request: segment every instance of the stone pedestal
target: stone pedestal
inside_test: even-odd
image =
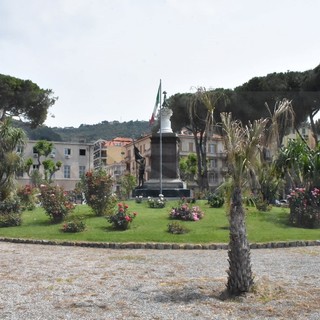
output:
[[[158,197],[161,192],[160,183],[160,164],[161,160],[160,147],[160,138],[162,141],[162,194],[166,197],[190,197],[190,190],[185,188],[185,184],[180,180],[179,171],[179,139],[177,135],[172,132],[170,127],[171,132],[169,132],[167,128],[160,136],[160,133],[153,134],[151,138],[151,171],[149,180],[145,182],[143,188],[134,189],[133,196]]]

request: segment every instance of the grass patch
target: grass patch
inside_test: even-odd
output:
[[[227,243],[229,239],[228,224],[225,208],[210,208],[206,200],[196,202],[205,213],[204,218],[198,221],[178,221],[191,231],[184,234],[172,234],[168,232],[168,224],[173,221],[169,217],[170,208],[177,206],[177,201],[169,200],[165,208],[150,209],[145,201],[139,204],[133,200],[127,202],[130,212],[135,211],[139,213],[132,223],[130,229],[123,231],[115,231],[105,217],[96,217],[87,205],[78,205],[74,211],[67,219],[77,218],[82,219],[86,225],[85,231],[77,233],[65,233],[60,231],[62,224],[53,224],[42,208],[38,208],[32,211],[25,211],[22,216],[22,226],[14,227],[0,228],[0,237],[39,239],[69,241],[119,242],[152,242],[175,243]],[[269,212],[259,212],[253,208],[247,208],[247,227],[249,242],[256,242],[310,240],[319,240],[319,229],[306,229],[293,227],[287,224],[289,209],[275,207]]]

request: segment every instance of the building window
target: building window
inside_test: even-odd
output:
[[[39,165],[37,164],[33,164],[33,170],[39,170]]]
[[[68,178],[70,178],[70,174],[71,170],[70,169],[70,165],[64,165],[64,178],[70,179]]]
[[[71,149],[69,148],[65,148],[64,151],[64,155],[67,156],[71,156]]]
[[[56,152],[55,148],[53,148],[49,156],[52,158],[55,158]]]
[[[218,177],[217,173],[213,173],[209,174],[209,183],[212,184],[216,184],[218,181]]]
[[[214,154],[218,153],[217,152],[217,144],[213,143],[209,144],[209,153]]]
[[[101,157],[106,158],[107,156],[107,150],[102,150],[101,153]]]
[[[79,155],[81,156],[85,156],[86,154],[86,149],[79,149]]]
[[[217,168],[217,159],[210,159],[210,168]]]
[[[193,148],[193,144],[194,146],[193,142],[189,142],[189,152],[193,152],[194,151]]]
[[[84,166],[79,166],[79,176],[80,178],[85,175],[86,169],[86,167]]]
[[[16,151],[17,153],[22,154],[23,154],[24,150],[24,147],[20,145],[18,147],[17,145]]]

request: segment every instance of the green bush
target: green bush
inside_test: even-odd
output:
[[[210,207],[215,208],[219,208],[223,206],[224,204],[224,197],[215,193],[211,194],[209,194],[207,199],[210,206]]]
[[[86,227],[85,223],[81,220],[77,219],[73,219],[63,224],[62,229],[61,227],[62,232],[74,233],[84,231]]]
[[[17,226],[21,225],[21,208],[20,201],[18,197],[13,197],[11,198],[7,198],[3,201],[0,202],[0,227],[4,227]]]
[[[180,223],[176,221],[173,222],[168,224],[168,232],[174,234],[184,234],[189,232],[190,230],[184,226]]]
[[[45,185],[41,185],[41,195],[40,197],[41,201],[41,205],[44,209],[46,213],[54,223],[61,222],[68,214],[70,212],[74,209],[74,205],[68,200],[67,193],[61,187],[57,186]]]

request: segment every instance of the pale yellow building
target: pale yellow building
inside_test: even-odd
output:
[[[54,162],[61,161],[62,163],[60,170],[56,171],[52,178],[55,184],[62,186],[66,190],[73,190],[78,182],[80,181],[83,174],[93,168],[93,143],[61,142],[53,142],[53,149],[48,158],[54,161]],[[38,161],[38,155],[34,149],[34,147],[38,141],[32,140],[28,140],[24,147],[19,147],[17,151],[22,154],[22,155],[25,160],[30,158],[34,161],[31,170],[38,170],[43,176],[43,169],[41,165],[39,168]],[[17,177],[17,182],[22,185],[32,184],[32,181],[26,172],[21,172]],[[46,157],[42,156],[39,161],[43,161]]]

